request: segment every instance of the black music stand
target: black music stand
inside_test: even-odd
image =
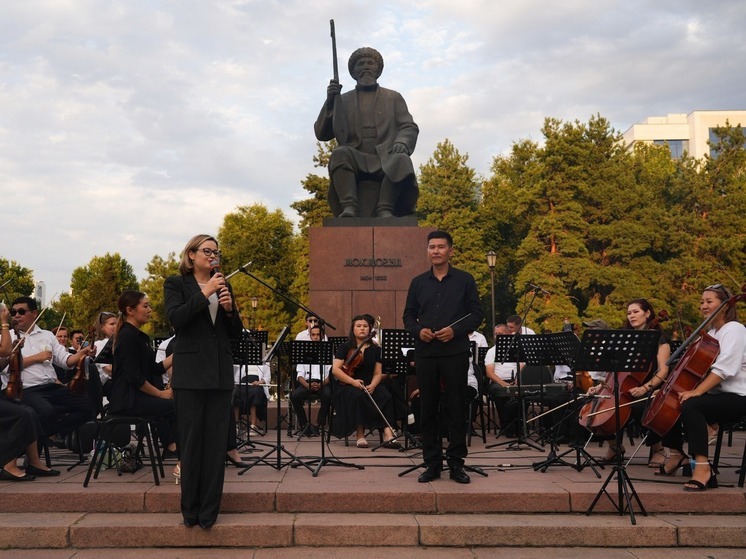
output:
[[[281,440],[281,414],[282,390],[282,382],[280,369],[278,365],[277,399],[276,406],[277,411],[276,438],[276,444],[272,445],[267,445],[267,443],[256,443],[266,446],[271,446],[271,449],[262,456],[251,458],[254,461],[240,471],[238,475],[242,475],[248,470],[260,462],[270,465],[279,471],[286,466],[291,465],[300,465],[312,471],[309,465],[307,464],[285,448]],[[278,357],[284,341],[290,331],[290,326],[288,323],[283,329],[269,352],[265,358],[265,362],[270,363],[274,357]],[[274,453],[276,453],[276,462],[274,465],[266,459]],[[288,462],[282,464],[282,453],[291,458]]]
[[[290,362],[296,364],[300,363],[312,365],[315,364],[331,367],[333,359],[332,342],[328,341],[295,341],[290,342]],[[352,463],[348,463],[335,458],[326,457],[326,446],[328,443],[326,440],[325,425],[319,423],[320,431],[321,454],[317,457],[310,457],[305,462],[310,465],[316,464],[316,468],[313,472],[313,477],[317,477],[322,467],[326,465],[364,469],[364,467]],[[306,428],[309,428],[311,424],[310,417],[310,403],[311,399],[309,397],[309,409],[308,420]],[[299,436],[303,436],[303,431]],[[331,371],[327,374],[331,375]]]
[[[294,340],[286,343],[288,347],[291,366],[291,370],[295,371],[297,377],[297,370],[293,367],[299,364],[305,364],[310,366],[315,365],[321,366],[326,364],[329,368],[332,362],[331,343],[327,341]],[[313,431],[311,425],[311,403],[314,398],[313,394],[309,390],[307,399],[308,403],[308,415],[306,425],[296,433],[298,440],[304,436],[313,437]],[[319,382],[323,382],[324,374],[320,372]],[[295,379],[291,379],[291,388],[293,385]],[[322,397],[320,392],[317,397]]]
[[[407,375],[408,365],[406,358],[407,351],[414,349],[414,338],[412,334],[406,330],[392,329],[387,329],[380,332],[381,352],[381,357],[383,365],[393,370],[398,375]],[[393,438],[372,448],[372,451],[379,449],[385,444],[395,441],[401,437],[405,438],[405,445],[399,449],[404,450],[409,448],[410,441],[414,447],[419,446],[417,442],[406,427],[407,422],[405,417],[403,422],[404,426],[400,434],[397,430],[393,431]]]
[[[575,367],[579,370],[609,371],[613,373],[617,448],[621,448],[622,436],[619,413],[619,384],[618,373],[625,372],[648,371],[657,354],[660,331],[656,330],[585,330]],[[617,451],[615,463],[609,475],[586,512],[589,516],[602,494],[606,495],[620,515],[628,512],[632,525],[636,524],[631,497],[634,497],[643,515],[647,514],[626,470],[621,453]],[[617,498],[616,503],[606,489],[616,473],[617,479]]]
[[[512,335],[501,335],[495,337],[495,362],[499,360],[503,363],[511,361],[515,362],[517,371],[516,378],[518,394],[518,401],[520,408],[520,434],[516,438],[487,446],[484,448],[489,449],[505,445],[510,448],[514,447],[518,447],[522,444],[529,446],[537,450],[543,450],[543,447],[532,440],[528,436],[527,428],[525,399],[522,387],[520,364],[522,361],[528,363],[523,352],[523,340],[536,336],[517,333]],[[501,432],[505,430],[508,426],[501,426]]]
[[[585,466],[590,466],[597,478],[602,478],[595,466],[604,467],[585,450],[583,441],[579,440],[580,431],[576,429],[576,435],[568,450],[558,455],[556,452],[558,445],[553,437],[549,436],[550,450],[546,460],[532,464],[534,469],[543,473],[554,464],[559,464],[572,467],[577,471],[582,471]],[[570,330],[557,333],[549,334],[545,336],[547,346],[541,350],[545,356],[554,361],[554,365],[567,365],[574,372],[573,366],[580,347],[580,341]],[[579,410],[577,405],[570,405],[567,412],[557,424],[551,427],[549,431],[556,431],[560,424],[568,420],[577,422],[576,414]],[[573,386],[570,404],[580,401],[580,390],[577,380],[577,375],[573,375]],[[577,456],[574,463],[566,461],[564,457],[574,452]]]
[[[266,340],[262,346],[261,341],[255,337],[256,331],[253,335],[249,330],[242,330],[240,337],[231,339],[232,352],[233,358],[233,364],[239,366],[238,386],[238,390],[246,392],[253,379],[247,374],[249,365],[258,366],[262,364],[262,360],[263,348],[266,347]],[[245,433],[245,439],[240,440],[237,445],[237,450],[249,446],[253,452],[255,445],[251,440],[251,428],[248,426]],[[242,414],[248,415],[248,409],[241,409]],[[263,331],[265,341],[267,337],[267,332]]]

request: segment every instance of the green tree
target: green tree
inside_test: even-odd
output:
[[[0,300],[2,300],[9,306],[16,297],[34,295],[34,282],[32,270],[24,267],[15,261],[0,257],[0,284],[4,287],[0,291]]]
[[[223,260],[221,265],[223,272],[227,274],[248,262],[252,262],[251,273],[277,290],[287,293],[293,282],[296,255],[294,242],[293,225],[280,210],[270,211],[260,203],[249,206],[240,206],[233,212],[226,215],[218,233]],[[262,325],[275,331],[288,322],[290,316],[295,310],[293,306],[281,301],[257,281],[240,273],[230,280],[245,324],[247,318],[251,313],[250,297],[255,296],[260,298],[261,307],[257,309],[257,317],[267,321]]]
[[[67,312],[66,325],[86,331],[93,326],[100,312],[116,310],[118,297],[125,289],[138,289],[138,282],[130,264],[117,253],[111,254],[107,253],[103,256],[93,257],[87,266],[76,268],[72,273],[70,293],[63,294],[53,307],[59,312]]]
[[[175,252],[170,252],[165,259],[157,255],[153,256],[145,268],[148,275],[140,282],[140,289],[147,293],[153,310],[149,324],[149,330],[155,337],[170,337],[170,326],[166,317],[163,285],[167,277],[179,274],[178,269],[180,260],[176,258]]]

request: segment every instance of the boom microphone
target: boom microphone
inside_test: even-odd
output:
[[[242,272],[248,274],[253,265],[253,261],[249,261],[249,262],[238,268],[238,269],[226,276],[226,279],[229,279],[240,272]]]
[[[547,295],[551,295],[551,293],[550,292],[535,284],[529,282],[528,285],[533,289],[541,292]]]

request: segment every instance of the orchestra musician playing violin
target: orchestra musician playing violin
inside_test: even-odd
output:
[[[670,342],[667,336],[661,332],[655,361],[651,365],[651,371],[626,373],[619,374],[620,394],[623,403],[645,396],[662,385],[668,374],[668,367],[666,363],[671,354]],[[659,323],[667,318],[667,312],[661,311],[657,316],[651,303],[646,298],[636,298],[627,303],[627,313],[622,329],[633,330],[657,330],[662,331]],[[666,458],[660,438],[656,433],[649,431],[645,442],[651,449],[648,467],[658,468],[665,463]],[[613,374],[608,374],[605,380],[590,390],[591,394],[605,394],[611,396],[613,389]],[[608,442],[609,446],[606,455],[598,461],[602,463],[615,463],[617,451],[625,455],[625,448],[617,449],[615,437]],[[621,424],[622,429],[631,415],[639,421],[642,417],[644,406],[643,402],[626,408],[621,417],[627,417]],[[615,431],[614,411],[597,417],[597,421],[603,421],[605,426],[613,426],[612,431]],[[605,401],[597,400],[596,405],[613,408],[613,397]],[[615,435],[615,432],[607,432],[601,427],[601,434]]]
[[[36,300],[30,297],[18,297],[13,301],[10,312],[12,319],[12,325],[17,337],[24,339],[21,349],[23,364],[21,375],[23,389],[21,402],[34,409],[40,418],[43,432],[38,435],[52,438],[57,435],[53,442],[55,446],[65,447],[65,438],[81,425],[92,418],[91,406],[87,395],[75,395],[58,380],[54,365],[67,369],[73,368],[83,359],[92,353],[92,347],[83,348],[75,354],[70,354],[66,348],[59,344],[54,335],[49,331],[42,329],[34,323],[39,313]]]
[[[701,296],[700,310],[705,320],[710,319],[708,335],[715,339],[719,345],[716,357],[704,379],[694,389],[678,392],[681,414],[680,419],[663,438],[663,445],[671,449],[671,457],[660,470],[667,475],[673,475],[688,459],[683,450],[682,429],[688,441],[689,454],[694,460],[695,466],[690,480],[685,483],[684,490],[696,492],[705,490],[709,487],[717,487],[715,474],[708,460],[708,425],[724,421],[735,421],[743,417],[746,409],[746,327],[738,321],[735,304],[744,294],[734,297],[730,290],[719,283],[705,288]],[[694,343],[689,347],[672,374],[672,381],[691,350],[699,351]]]
[[[361,448],[368,448],[365,432],[366,427],[383,429],[385,448],[399,448],[399,444],[395,441],[395,435],[391,428],[395,421],[394,407],[391,395],[382,384],[382,371],[381,348],[372,342],[373,321],[371,315],[364,314],[353,317],[347,341],[338,347],[333,361],[332,373],[340,386],[334,396],[335,407],[339,421],[338,427],[342,433],[347,434],[354,430],[357,438],[356,447]]]

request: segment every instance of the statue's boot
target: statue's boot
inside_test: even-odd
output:
[[[394,184],[385,176],[381,184],[378,202],[376,208],[376,217],[381,218],[385,218],[394,217],[393,212],[396,199],[396,189]]]
[[[339,199],[340,204],[343,210],[337,217],[343,218],[348,217],[357,217],[357,207],[358,203],[357,194],[357,186],[354,173],[346,168],[338,168],[334,174],[334,178],[333,182],[335,191]]]

